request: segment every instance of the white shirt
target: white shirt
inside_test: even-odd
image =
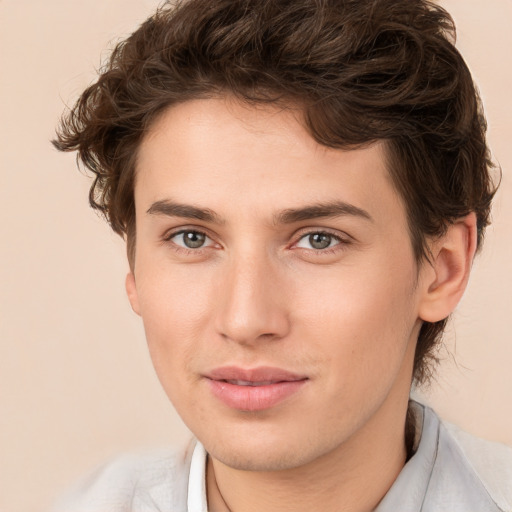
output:
[[[417,447],[414,455],[407,463],[390,489],[378,506],[375,512],[512,512],[512,448],[476,438],[450,425],[443,423],[429,407],[413,402],[417,423]],[[207,453],[199,442],[193,441],[183,450],[142,456],[124,456],[105,466],[86,480],[57,507],[56,512],[207,512],[205,474]]]

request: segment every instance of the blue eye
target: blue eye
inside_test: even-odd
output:
[[[212,245],[213,241],[204,233],[198,231],[192,230],[184,230],[173,234],[166,239],[171,241],[175,244],[181,247],[189,249],[198,249]]]
[[[331,234],[323,232],[316,232],[314,233],[310,233],[302,237],[297,244],[297,247],[309,249],[321,250],[329,248],[339,244],[341,242],[340,238]]]

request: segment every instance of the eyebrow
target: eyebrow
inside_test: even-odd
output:
[[[213,223],[222,224],[223,220],[214,212],[207,208],[202,208],[191,205],[178,203],[170,200],[160,200],[153,203],[147,211],[148,214],[155,215],[164,215],[174,217],[188,218]]]
[[[343,216],[353,216],[362,218],[373,222],[373,219],[367,211],[348,203],[341,201],[333,201],[335,202],[322,203],[295,209],[287,209],[275,215],[274,220],[274,224],[289,224],[306,220],[321,218],[333,218]]]
[[[284,224],[291,224],[307,220],[321,218],[333,218],[343,216],[353,216],[374,222],[373,219],[367,211],[348,203],[341,201],[333,201],[335,202],[321,203],[303,207],[283,210],[277,213],[273,217],[273,222],[275,225]],[[171,200],[160,200],[153,203],[146,213],[152,215],[161,215],[193,219],[211,223],[224,224],[225,221],[216,213],[210,209],[175,202]]]

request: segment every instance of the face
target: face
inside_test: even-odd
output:
[[[252,107],[227,99],[193,100],[171,108],[157,120],[142,143],[137,160],[135,193],[137,242],[133,274],[128,275],[127,287],[132,307],[143,319],[151,356],[162,385],[181,417],[214,458],[232,467],[247,469],[282,469],[300,466],[342,448],[394,402],[408,400],[415,343],[420,325],[421,273],[414,260],[404,207],[385,168],[385,149],[382,144],[351,151],[329,149],[316,143],[304,129],[297,112],[267,107]]]

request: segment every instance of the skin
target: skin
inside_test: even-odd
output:
[[[185,422],[209,453],[207,477],[209,506],[212,511],[373,510],[395,480],[405,461],[404,428],[417,336],[423,320],[433,321],[446,317],[458,302],[466,284],[475,244],[474,215],[455,223],[443,238],[432,243],[433,262],[419,265],[414,259],[404,206],[387,173],[384,143],[350,151],[329,149],[316,143],[303,127],[298,111],[245,105],[229,98],[194,100],[169,108],[154,124],[141,144],[137,160],[135,193],[137,243],[133,268],[127,278],[127,290],[133,310],[142,317],[153,362],[163,388]],[[271,408],[251,412],[229,407],[212,394],[206,374],[223,365],[250,368],[268,366],[281,368],[307,378],[298,391]],[[300,218],[286,218],[283,212],[343,201],[346,207],[336,215],[315,217],[308,211]],[[187,248],[182,231],[193,237],[205,235],[203,247]],[[317,233],[329,244],[326,248],[313,247],[311,235]],[[193,218],[190,205],[212,214],[212,218]]]

